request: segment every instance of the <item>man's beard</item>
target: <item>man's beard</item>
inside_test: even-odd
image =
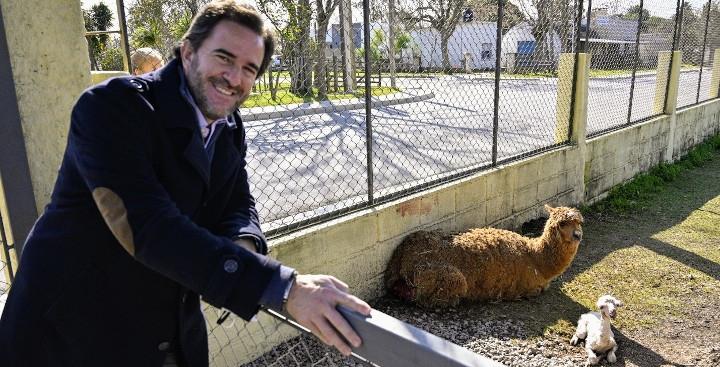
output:
[[[211,120],[215,120],[226,117],[238,109],[244,101],[244,98],[238,100],[233,107],[229,108],[226,110],[221,110],[212,107],[204,91],[214,88],[213,81],[221,85],[224,84],[224,88],[233,90],[237,93],[240,93],[223,81],[212,79],[203,79],[203,77],[197,70],[197,59],[194,58],[190,63],[187,77],[190,90],[198,107],[204,116]]]

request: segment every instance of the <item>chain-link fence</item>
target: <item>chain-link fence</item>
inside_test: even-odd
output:
[[[630,0],[622,4],[588,0],[475,2],[464,0],[372,0],[366,13],[360,4],[337,0],[318,3],[299,1],[293,6],[275,0],[265,0],[255,3],[278,34],[279,44],[268,71],[256,84],[253,93],[242,110],[249,139],[248,165],[265,231],[273,237],[360,208],[367,207],[510,160],[545,150],[568,142],[574,84],[573,64],[563,68],[563,55],[584,52],[591,54],[587,130],[590,137],[664,113],[672,50],[683,50],[678,107],[697,103],[709,98],[714,50],[718,48],[718,0]],[[130,72],[137,73],[151,69],[168,59],[193,16],[206,0],[175,2],[138,0],[125,2],[127,44]],[[121,64],[122,37],[113,35],[89,35],[91,59],[104,60],[111,55],[114,67]],[[93,8],[85,12],[88,29],[99,31],[109,28],[103,11]],[[153,57],[146,68],[137,57],[152,54],[152,48],[163,58]]]

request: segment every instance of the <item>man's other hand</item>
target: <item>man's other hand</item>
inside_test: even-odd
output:
[[[312,331],[321,341],[338,349],[344,355],[348,357],[351,353],[351,347],[348,342],[354,347],[360,347],[361,339],[346,320],[336,309],[336,305],[343,305],[363,315],[370,315],[371,308],[366,302],[348,293],[348,285],[332,276],[324,275],[298,275],[291,289],[286,306],[287,312],[298,322]]]

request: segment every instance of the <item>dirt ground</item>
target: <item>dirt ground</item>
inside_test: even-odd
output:
[[[467,330],[462,338],[452,337],[474,320],[489,325],[498,320],[512,320],[499,330],[490,331],[490,336],[502,340],[509,324],[514,328],[508,335],[513,344],[539,346],[548,359],[532,364],[505,362],[509,365],[547,366],[584,365],[585,350],[568,344],[578,317],[592,308],[598,297],[604,294],[612,294],[626,302],[612,326],[619,344],[617,363],[602,365],[647,367],[662,366],[720,366],[720,154],[700,168],[685,172],[652,199],[629,213],[613,215],[589,212],[585,215],[584,240],[570,269],[553,283],[548,291],[533,299],[489,304],[463,304],[451,310],[423,310],[390,298],[377,299],[373,304],[377,309],[436,333],[457,327],[456,332],[444,336],[467,347],[482,335]],[[538,232],[539,220],[522,228],[525,233]],[[532,356],[535,351],[520,356]]]

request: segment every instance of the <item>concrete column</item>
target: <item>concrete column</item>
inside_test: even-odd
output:
[[[682,61],[682,51],[673,51],[670,66],[667,91],[667,97],[665,103],[664,113],[671,116],[669,125],[667,147],[664,159],[665,162],[672,162],[673,160],[676,124],[676,113],[678,92],[679,84],[680,68]]]
[[[712,76],[710,85],[709,98],[715,98],[720,97],[720,49],[715,49],[713,61]]]
[[[36,0],[0,0],[1,29],[5,52],[0,52],[0,63],[7,72],[0,85],[0,104],[6,114],[0,132],[0,146],[5,150],[12,148],[12,162],[6,162],[0,157],[0,175],[3,187],[0,207],[4,208],[1,215],[5,227],[12,230],[5,236],[17,246],[23,243],[30,226],[49,199],[66,144],[71,108],[82,91],[90,85],[90,67],[80,0],[56,0],[52,1]],[[27,173],[23,179],[23,172],[17,172],[18,162],[26,160]],[[31,194],[25,195],[23,191],[29,189]],[[9,105],[14,112],[6,110]]]
[[[561,143],[568,140],[571,113],[574,70],[575,64],[575,53],[564,53],[560,55],[557,72],[558,76],[557,87],[556,110],[555,143]]]
[[[576,65],[577,76],[575,80],[576,84],[574,98],[575,98],[572,122],[572,133],[569,140],[577,146],[577,160],[576,171],[574,175],[577,181],[575,187],[573,198],[574,203],[580,203],[585,201],[585,177],[586,141],[587,110],[588,100],[588,88],[590,68],[591,55],[586,53],[579,53]]]
[[[677,98],[682,51],[661,51],[658,55],[658,59],[657,78],[655,90],[655,95],[653,107],[653,115],[660,114],[673,114],[677,105]]]
[[[651,113],[654,115],[662,114],[665,110],[665,102],[668,83],[668,78],[672,56],[672,51],[662,51],[658,53],[658,60],[653,108]]]

